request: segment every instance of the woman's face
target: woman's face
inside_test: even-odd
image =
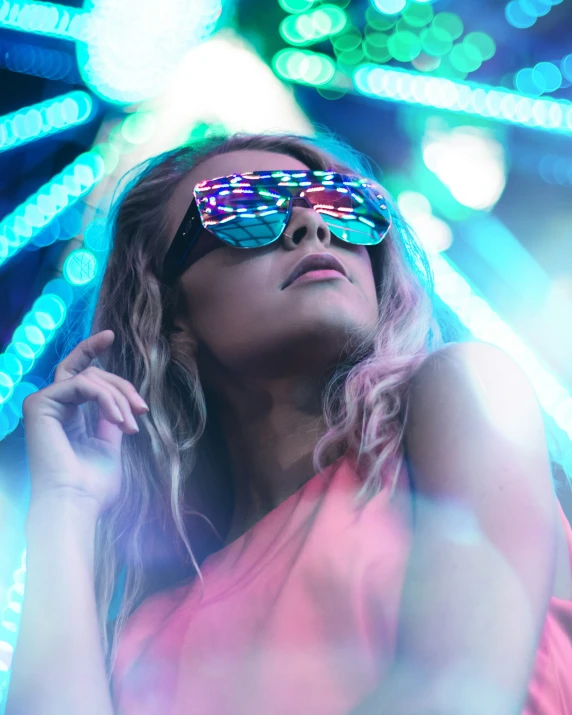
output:
[[[282,377],[317,373],[332,365],[342,356],[349,337],[369,333],[376,324],[378,312],[376,293],[370,258],[366,247],[347,244],[332,235],[322,217],[302,201],[295,202],[289,222],[283,235],[269,246],[251,249],[229,247],[204,229],[195,250],[199,258],[180,277],[184,298],[176,320],[178,325],[192,334],[202,351],[226,370],[251,376]],[[308,170],[307,166],[292,156],[257,150],[241,150],[210,158],[193,169],[176,190],[170,202],[170,226],[172,239],[193,197],[193,188],[199,182],[228,174],[262,170]],[[298,262],[306,255],[330,253],[343,264],[347,275],[325,280],[300,281],[283,288],[284,282]]]

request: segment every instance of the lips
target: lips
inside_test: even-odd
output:
[[[304,257],[298,262],[286,280],[282,287],[284,289],[300,276],[314,270],[324,270],[328,269],[337,271],[347,278],[346,271],[342,263],[336,257],[329,253],[319,253],[317,254],[311,254]]]

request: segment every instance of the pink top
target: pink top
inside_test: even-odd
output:
[[[112,686],[117,715],[319,715],[346,715],[383,679],[394,653],[400,596],[412,537],[386,489],[370,500],[362,511],[353,511],[353,498],[361,484],[348,459],[342,458],[307,483],[258,522],[250,530],[203,562],[205,594],[201,601],[199,582],[150,597],[131,616],[122,635]],[[523,715],[572,715],[572,602],[553,598],[550,603],[529,690],[529,701]],[[571,556],[572,531],[562,511]],[[401,489],[408,479],[403,471]]]

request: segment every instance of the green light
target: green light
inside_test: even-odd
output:
[[[332,44],[336,52],[348,51],[357,49],[361,45],[362,39],[361,34],[357,28],[350,26],[341,34],[336,36],[331,39]]]
[[[283,20],[280,26],[280,33],[287,42],[297,45],[310,44],[321,40],[331,35],[337,34],[343,30],[347,22],[347,15],[342,9],[330,4],[321,7],[311,12],[297,15],[291,15]]]
[[[389,35],[380,32],[368,33],[363,42],[363,50],[366,56],[373,60],[373,61],[383,63],[388,61],[392,56],[392,55],[388,48]]]
[[[83,249],[79,249],[71,252],[65,260],[62,272],[64,277],[70,284],[79,286],[88,284],[94,279],[97,267],[97,260],[94,254],[90,251]]]
[[[351,50],[344,51],[338,54],[337,58],[339,62],[344,65],[352,66],[358,64],[363,61],[364,57],[364,53],[361,47]]]
[[[279,0],[279,4],[286,12],[293,13],[307,12],[314,4],[315,0]]]
[[[151,112],[135,112],[127,117],[121,126],[121,132],[125,140],[134,144],[139,144],[147,142],[154,134],[156,127],[154,116]]]
[[[451,63],[451,52],[449,54],[441,58],[441,62],[434,74],[434,76],[447,78],[453,80],[465,79],[468,73],[468,70],[461,70]]]
[[[294,49],[288,49],[278,52],[271,61],[276,72],[287,79],[314,85],[324,84],[330,81],[335,73],[335,65],[331,58],[323,54]]]
[[[449,60],[454,68],[467,73],[475,71],[481,66],[482,62],[479,50],[470,44],[460,43],[453,47],[449,56]]]
[[[481,32],[471,32],[464,38],[463,43],[475,47],[479,52],[482,60],[485,61],[491,59],[494,55],[496,51],[496,45],[493,39],[485,33]]]
[[[393,16],[386,16],[381,14],[371,6],[366,11],[366,18],[367,22],[374,30],[381,31],[386,31],[395,26],[399,18],[397,15]]]
[[[389,39],[388,46],[388,50],[395,59],[404,62],[410,61],[418,56],[422,50],[420,38],[412,32],[403,31],[394,33]]]
[[[433,28],[438,28],[445,31],[454,41],[462,35],[464,27],[463,28],[463,23],[459,16],[453,13],[445,12],[441,12],[436,15],[432,23]]]
[[[403,11],[402,17],[405,22],[412,27],[418,28],[423,27],[430,23],[434,16],[434,12],[431,4],[427,3],[416,3],[408,5]]]
[[[426,54],[433,56],[441,56],[445,55],[451,51],[453,44],[451,37],[448,32],[438,27],[432,25],[421,32],[420,37],[422,48]]]

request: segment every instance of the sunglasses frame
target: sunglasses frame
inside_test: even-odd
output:
[[[227,243],[203,224],[197,201],[197,188],[218,181],[236,179],[245,177],[248,181],[253,174],[274,174],[281,170],[254,171],[218,177],[196,184],[193,190],[193,198],[178,229],[165,257],[163,267],[163,282],[171,286],[181,274],[185,271],[189,264],[189,256],[197,241],[200,233],[203,229],[212,233],[223,243]],[[308,170],[304,172],[300,170],[295,172],[287,171],[282,172],[285,177],[295,174],[307,174],[314,175],[319,171],[319,175],[330,174],[336,174],[346,180],[357,181],[366,187],[374,187],[378,188],[383,197],[382,188],[376,181],[355,175],[343,174],[334,170]],[[366,245],[368,249],[380,244],[390,230],[392,224],[390,207],[386,203],[381,207],[386,209],[387,227],[379,241],[374,244],[355,244],[342,238],[339,239],[352,245]],[[291,215],[292,209],[292,199],[297,197],[293,194],[289,201],[284,225],[285,229]],[[281,234],[264,245],[268,245],[280,239]],[[252,246],[234,246],[248,250]],[[305,186],[299,190],[303,191]]]

